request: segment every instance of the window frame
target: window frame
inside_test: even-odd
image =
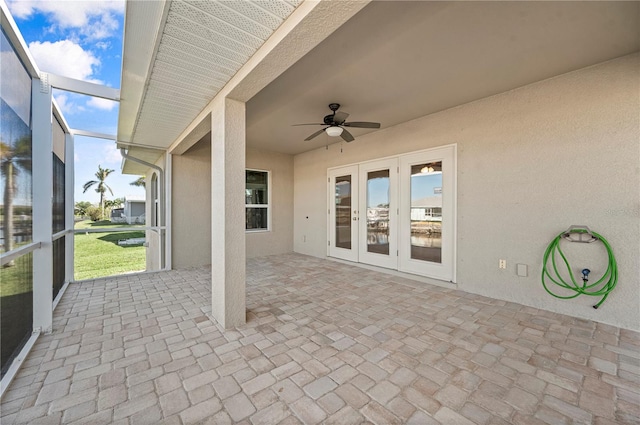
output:
[[[272,211],[271,209],[273,193],[272,192],[272,180],[271,171],[262,169],[252,168],[245,168],[245,192],[247,188],[247,182],[246,173],[249,171],[267,173],[267,187],[266,191],[267,199],[267,204],[247,204],[245,195],[245,233],[257,233],[272,232]],[[248,208],[261,208],[266,210],[267,216],[267,228],[249,229],[246,228],[246,216]]]
[[[151,217],[151,227],[156,227],[160,224],[159,209],[159,174],[155,171],[153,171],[150,179],[150,191],[151,209],[150,213]],[[147,180],[146,177],[145,175],[145,180]]]

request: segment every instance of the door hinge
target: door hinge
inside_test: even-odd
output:
[[[399,165],[397,168],[397,173],[399,173]]]
[[[395,255],[399,256],[399,250],[397,250],[397,254]]]
[[[332,210],[328,209],[328,213],[330,216],[330,211]]]
[[[397,208],[397,215],[399,215],[399,208]]]
[[[330,183],[330,178],[328,178],[328,183]]]
[[[328,246],[330,246],[330,241],[328,241]]]

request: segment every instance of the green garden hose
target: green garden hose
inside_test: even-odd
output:
[[[572,299],[582,294],[591,296],[602,297],[598,303],[593,306],[595,310],[606,300],[611,291],[615,288],[618,277],[617,264],[611,247],[605,238],[595,232],[591,232],[593,236],[603,243],[608,253],[608,265],[607,269],[603,275],[597,282],[587,285],[589,270],[584,268],[583,273],[582,285],[577,283],[569,263],[560,246],[560,242],[563,236],[567,235],[567,232],[563,232],[551,241],[544,254],[542,276],[542,282],[545,289],[550,295],[560,299]],[[547,279],[557,285],[568,290],[576,292],[571,295],[563,296],[553,293],[547,285]],[[571,283],[565,282],[558,270],[558,265],[555,258],[558,253],[571,279]],[[586,233],[589,231],[582,229],[571,229],[569,233]],[[553,267],[554,276],[549,272],[548,268],[549,258]]]

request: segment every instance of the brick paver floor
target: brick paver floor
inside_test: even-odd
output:
[[[635,332],[414,281],[327,260],[292,254],[249,260],[247,272],[248,325],[225,332],[206,316],[210,308],[210,270],[192,269],[122,277],[70,285],[54,313],[54,334],[41,336],[1,403],[2,424],[216,424],[237,423],[254,424],[398,424],[625,424],[640,423],[640,335]]]

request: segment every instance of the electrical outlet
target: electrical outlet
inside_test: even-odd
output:
[[[499,262],[499,269],[506,269],[507,267],[507,263],[505,259],[500,259]]]

